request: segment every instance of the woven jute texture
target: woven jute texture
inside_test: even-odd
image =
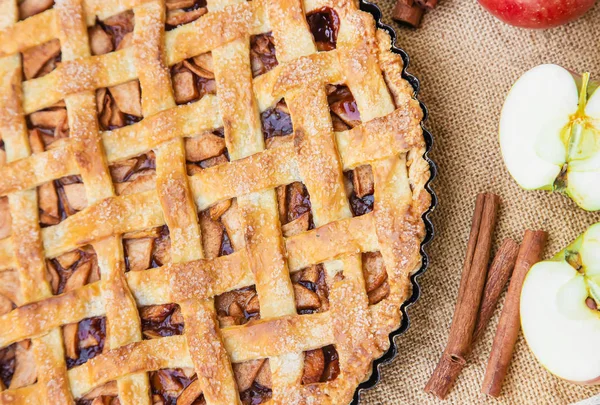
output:
[[[431,111],[427,125],[434,135],[434,146],[431,156],[438,165],[439,173],[433,185],[440,202],[432,218],[436,234],[434,241],[427,249],[431,259],[430,268],[420,280],[422,294],[417,304],[409,309],[411,325],[407,333],[397,339],[399,353],[392,363],[382,368],[382,381],[373,389],[362,394],[362,404],[569,404],[600,393],[600,387],[582,387],[561,381],[547,373],[535,360],[521,335],[499,400],[486,398],[480,389],[499,315],[498,308],[485,333],[476,346],[454,389],[444,403],[425,393],[423,389],[446,343],[458,289],[475,197],[478,192],[491,191],[500,194],[502,202],[495,239],[495,249],[506,236],[520,242],[524,229],[544,229],[551,235],[545,257],[550,257],[600,218],[600,214],[585,213],[563,195],[521,190],[506,171],[501,158],[497,136],[498,120],[503,101],[512,84],[525,71],[541,63],[556,63],[578,72],[589,71],[600,81],[600,4],[579,21],[557,29],[542,31],[519,30],[499,22],[479,7],[475,0],[441,0],[438,8],[425,16],[422,29],[414,30],[397,26],[390,18],[394,0],[376,0],[384,14],[384,22],[392,25],[398,35],[397,44],[408,52],[411,58],[409,70],[421,80],[422,88],[420,98]]]

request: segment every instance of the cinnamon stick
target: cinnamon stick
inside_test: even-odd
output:
[[[424,9],[417,3],[413,0],[397,0],[396,4],[392,12],[392,17],[393,19],[406,24],[414,28],[418,28],[420,26],[422,18],[424,13]]]
[[[425,391],[441,397],[446,390],[444,386],[447,375],[454,374],[460,371],[466,362],[465,358],[470,348],[485,283],[492,242],[492,235],[495,227],[499,198],[496,194],[486,193],[477,196],[476,202],[463,270],[457,301],[447,344],[440,360],[430,379],[425,387]]]
[[[510,239],[505,239],[498,250],[489,269],[486,283],[481,302],[479,314],[469,349],[469,353],[472,349],[474,344],[482,334],[493,313],[499,298],[506,285],[515,265],[519,246],[516,242]],[[460,362],[440,362],[442,366],[438,373],[433,374],[438,377],[433,381],[429,391],[440,399],[444,399],[449,393],[466,363]]]
[[[498,301],[514,269],[518,255],[520,245],[511,239],[505,239],[496,254],[489,270],[478,319],[473,336],[473,342],[477,341],[485,329],[494,312]]]
[[[437,6],[438,0],[415,0],[418,4],[421,7],[428,10],[432,10],[433,9]]]
[[[527,230],[519,251],[516,264],[506,297],[503,310],[500,318],[482,386],[482,392],[496,398],[500,394],[503,382],[511,360],[520,329],[520,296],[523,283],[529,270],[533,265],[541,260],[547,239],[547,233],[543,231],[533,231]]]

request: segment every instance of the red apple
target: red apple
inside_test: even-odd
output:
[[[479,3],[487,10],[499,19],[508,24],[519,27],[526,28],[534,28],[543,29],[550,28],[565,24],[580,17],[593,7],[596,0],[479,0]]]

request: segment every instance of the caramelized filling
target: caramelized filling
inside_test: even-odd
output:
[[[260,34],[252,36],[250,42],[250,54],[252,71],[253,77],[256,77],[266,73],[278,65],[273,37],[271,33]]]
[[[329,309],[328,287],[325,276],[325,272],[323,267],[320,263],[319,265],[314,265],[301,271],[292,274],[291,278],[293,285],[297,312],[300,314],[309,314],[313,313],[324,312]]]
[[[25,0],[20,2],[19,3],[19,19],[22,20],[52,8],[54,4],[54,0]]]
[[[113,47],[109,52],[113,50],[120,50],[119,46],[125,37],[134,31],[134,14],[132,10],[129,10],[110,17],[102,21],[97,21],[97,25],[101,27],[110,37]]]
[[[77,330],[75,346],[75,356],[71,357],[69,345],[70,346],[71,342],[65,342],[67,350],[67,357],[66,361],[68,370],[84,363],[102,353],[106,336],[106,317],[95,317],[85,319],[76,324],[66,325],[63,330],[74,325],[77,326]]]
[[[0,391],[6,388],[15,389],[28,386],[37,381],[37,370],[32,345],[30,340],[23,340],[0,350]]]
[[[289,135],[293,133],[293,127],[289,111],[284,99],[282,99],[272,108],[270,108],[261,113],[261,119],[263,135],[265,140],[269,139],[273,137]]]
[[[258,295],[254,286],[249,287],[223,293],[215,297],[215,305],[217,312],[217,317],[220,323],[221,328],[234,325],[242,325],[247,323],[252,320],[260,319]]]
[[[168,304],[164,305],[159,305],[143,307],[140,308],[140,315],[142,326],[142,332],[145,339],[150,339],[183,334],[184,326],[183,318],[179,306],[176,304]]]
[[[0,381],[5,387],[9,387],[11,383],[15,370],[16,361],[15,358],[16,343],[0,350]]]
[[[353,186],[352,185],[352,190],[349,194],[349,200],[350,206],[354,216],[360,216],[368,213],[373,210],[374,198],[373,193],[367,194],[361,197],[358,196]],[[355,177],[355,171],[348,171],[344,173],[349,184],[353,184]]]
[[[361,123],[360,115],[357,106],[355,99],[347,86],[341,85],[327,85],[327,95],[334,131],[341,132],[353,128]]]
[[[287,185],[287,195],[286,197],[288,205],[288,209],[287,222],[294,221],[305,213],[310,212],[311,208],[310,196],[304,184],[298,182]]]
[[[336,11],[331,8],[324,7],[310,13],[306,16],[308,24],[314,38],[318,51],[329,51],[336,48],[337,37],[340,21]]]
[[[272,398],[272,390],[254,382],[251,387],[240,394],[240,399],[244,405],[257,405],[267,401]]]
[[[337,351],[333,345],[330,345],[325,347],[305,352],[304,369],[302,380],[302,384],[309,384],[330,381],[338,377],[340,371],[339,366],[339,359]]]
[[[174,369],[162,369],[150,373],[149,376],[154,403],[161,403],[164,405],[176,405],[180,396],[185,394],[184,392],[197,378],[192,369],[183,369],[178,368]],[[188,399],[193,400],[192,404],[199,404],[203,403],[203,396],[197,391],[189,395]]]

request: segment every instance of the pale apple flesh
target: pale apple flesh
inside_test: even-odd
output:
[[[593,7],[595,0],[479,0],[480,4],[497,18],[506,23],[517,27],[526,28],[543,29],[555,27],[575,20],[580,17]]]
[[[525,189],[538,189],[564,192],[585,210],[600,210],[600,204],[600,174],[600,91],[592,91],[593,86],[589,84],[589,74],[578,77],[560,66],[547,64],[538,66],[525,73],[515,84],[509,93],[504,104],[500,121],[499,139],[503,158],[509,172],[519,185]]]
[[[600,260],[600,222],[591,227],[573,243],[550,260],[541,262],[533,266],[526,277],[521,293],[520,312],[522,329],[526,340],[531,350],[541,364],[549,371],[560,378],[581,384],[600,384],[600,352],[597,348],[600,338]]]

